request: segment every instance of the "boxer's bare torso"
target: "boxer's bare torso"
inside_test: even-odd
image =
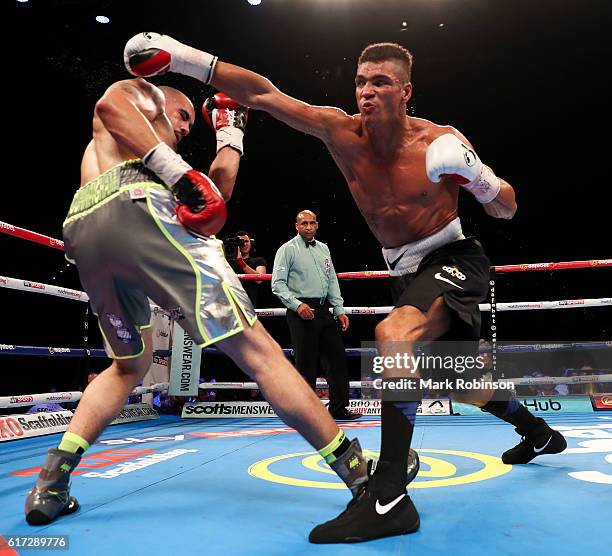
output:
[[[81,165],[81,187],[111,168],[127,160],[139,158],[129,147],[128,141],[122,141],[115,137],[120,137],[120,133],[113,136],[103,123],[99,115],[100,103],[95,108],[93,119],[93,137],[85,150]],[[175,150],[179,139],[169,118],[166,114],[166,98],[161,90],[142,79],[136,79],[119,82],[114,85],[117,89],[122,89],[132,97],[141,115],[148,121],[159,138]],[[143,122],[138,122],[141,126]]]
[[[425,155],[428,145],[438,136],[449,132],[452,128],[438,126],[426,120],[411,117],[407,117],[397,145],[390,155],[377,153],[362,125],[361,115],[344,117],[337,131],[332,134],[328,147],[335,161],[345,177],[352,196],[374,235],[384,248],[392,248],[427,237],[442,228],[457,216],[458,186],[450,180],[444,180],[438,184],[433,184],[426,175]]]

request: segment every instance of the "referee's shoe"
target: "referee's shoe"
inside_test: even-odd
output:
[[[364,415],[357,413],[353,412],[346,408],[344,408],[339,411],[334,413],[330,413],[333,419],[337,421],[350,421],[358,419]]]

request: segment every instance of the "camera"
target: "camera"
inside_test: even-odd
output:
[[[232,236],[227,238],[223,239],[223,246],[226,259],[230,260],[234,260],[236,257],[236,253],[238,248],[244,246],[246,242],[245,240],[237,236]],[[254,244],[254,240],[250,239],[252,245]]]

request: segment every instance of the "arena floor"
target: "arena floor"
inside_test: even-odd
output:
[[[91,449],[74,476],[72,492],[81,502],[81,510],[48,526],[32,528],[25,523],[22,512],[24,500],[48,448],[57,445],[60,435],[44,436],[0,445],[0,533],[5,537],[16,535],[69,535],[69,554],[181,555],[198,554],[335,555],[452,555],[602,554],[608,551],[612,506],[612,417],[593,413],[551,416],[548,421],[568,437],[568,449],[564,454],[543,456],[526,466],[504,466],[497,456],[518,441],[512,428],[488,416],[468,417],[423,417],[418,420],[413,446],[419,450],[422,462],[421,472],[409,490],[421,515],[421,529],[414,534],[355,545],[315,546],[307,542],[308,531],[316,524],[339,514],[348,500],[348,492],[322,464],[318,455],[295,433],[276,419],[188,420],[163,416],[161,420],[112,426]],[[379,420],[366,419],[349,424],[366,449],[379,449]]]

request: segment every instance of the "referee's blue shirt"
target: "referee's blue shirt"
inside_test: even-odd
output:
[[[334,317],[345,313],[343,302],[338,281],[328,246],[320,241],[314,240],[308,245],[299,234],[284,244],[277,250],[274,261],[271,287],[273,292],[288,309],[295,311],[301,303],[300,298],[317,298],[328,301],[333,308]]]

